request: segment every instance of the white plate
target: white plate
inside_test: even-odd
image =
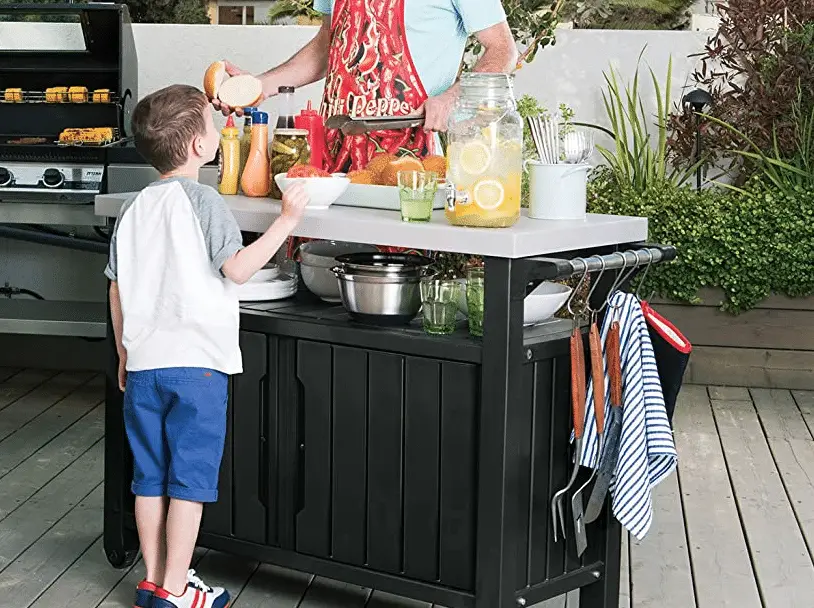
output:
[[[400,211],[400,201],[397,187],[350,183],[342,196],[335,200],[334,205]],[[445,193],[444,186],[440,184],[433,203],[433,209],[443,209],[445,205]]]
[[[297,278],[283,273],[273,280],[265,281],[248,282],[237,287],[238,296],[240,301],[266,301],[282,299],[292,296],[297,290],[298,282]]]

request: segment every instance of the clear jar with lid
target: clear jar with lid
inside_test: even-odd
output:
[[[269,147],[271,188],[270,196],[275,199],[282,199],[282,193],[275,179],[275,175],[287,173],[292,166],[310,163],[310,147],[308,141],[308,131],[303,129],[275,129],[272,141]]]
[[[453,225],[484,227],[509,227],[519,219],[521,202],[523,120],[517,111],[513,90],[513,76],[505,74],[467,73],[462,75],[460,82],[460,95],[450,119],[447,152],[447,195],[446,218]]]

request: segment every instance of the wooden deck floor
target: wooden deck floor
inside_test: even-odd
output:
[[[656,521],[646,541],[624,543],[622,608],[812,608],[814,599],[814,393],[689,386],[682,393],[676,416],[676,436],[680,458],[680,471],[657,488]],[[103,406],[101,377],[85,373],[0,369],[0,586],[4,605],[18,608],[131,607],[134,587],[142,573],[139,563],[128,572],[109,568],[102,551]],[[229,588],[236,597],[235,608],[369,608],[430,606],[377,592],[202,550],[196,553],[196,567],[204,578]],[[545,608],[563,608],[565,597],[547,603]]]

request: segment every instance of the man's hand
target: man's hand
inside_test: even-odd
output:
[[[118,378],[118,383],[120,391],[125,392],[127,374],[126,367],[127,360],[127,356],[126,352],[119,353]]]
[[[453,110],[457,97],[457,87],[453,87],[445,92],[433,97],[428,98],[422,107],[425,119],[424,128],[427,131],[447,132],[449,118]]]
[[[215,108],[221,111],[224,116],[228,116],[234,112],[237,116],[241,116],[244,114],[243,109],[239,108],[235,109],[223,103],[218,99],[211,99],[210,101]],[[229,77],[244,74],[250,73],[240,68],[228,61],[225,61],[226,72],[231,76]],[[264,86],[264,93],[258,104],[263,101],[268,97]]]
[[[309,201],[309,197],[305,187],[302,183],[296,182],[289,188],[285,192],[282,197],[282,204],[281,217],[286,219],[294,226],[298,224]]]

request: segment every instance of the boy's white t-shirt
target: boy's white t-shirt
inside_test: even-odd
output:
[[[109,263],[105,270],[106,277],[118,282],[123,316],[123,345],[127,352],[127,371],[135,371],[173,367],[203,367],[231,374],[242,373],[242,360],[239,344],[239,302],[235,284],[221,273],[222,264],[243,247],[241,232],[234,217],[217,190],[190,179],[174,177],[155,182],[123,204],[111,240]]]

